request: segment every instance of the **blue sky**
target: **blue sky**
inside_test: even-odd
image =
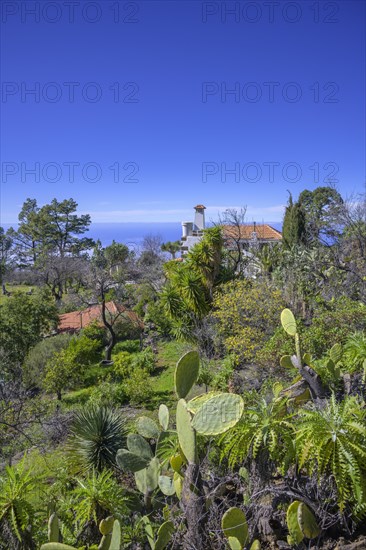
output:
[[[2,2],[2,137],[1,223],[13,223],[25,198],[34,196],[41,205],[54,198],[76,198],[80,212],[89,212],[94,222],[173,221],[192,218],[192,207],[198,203],[206,204],[209,218],[226,207],[248,205],[248,221],[279,221],[290,190],[296,197],[303,188],[312,189],[333,179],[344,196],[365,190],[365,1],[236,2],[160,1],[123,2],[104,0],[99,2],[27,1]]]

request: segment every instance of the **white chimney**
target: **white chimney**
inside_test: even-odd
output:
[[[195,218],[194,220],[195,230],[201,230],[205,229],[205,216],[204,211],[206,207],[202,205],[198,205],[194,207],[195,209]]]

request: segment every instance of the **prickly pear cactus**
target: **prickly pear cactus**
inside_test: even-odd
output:
[[[193,428],[200,434],[205,435],[217,435],[223,433],[235,425],[240,419],[244,410],[244,404],[243,399],[239,395],[228,393],[223,393],[213,397],[207,401],[199,408],[197,413],[194,417],[192,423]]]
[[[251,546],[250,545],[250,550],[261,550],[261,545],[259,541],[260,540],[254,540]]]
[[[184,399],[180,399],[177,404],[176,417],[176,424],[179,442],[182,451],[188,462],[192,463],[196,463],[196,435],[195,431],[192,426],[191,415],[187,409],[187,405]]]
[[[196,414],[201,406],[207,401],[213,397],[222,393],[218,391],[211,391],[195,397],[189,401],[188,400],[187,406],[187,408],[192,414]]]
[[[188,394],[198,377],[199,373],[199,354],[195,351],[190,351],[182,356],[178,362],[176,366],[174,379],[176,395],[180,398],[185,398]]]
[[[243,548],[243,547],[240,542],[236,537],[230,537],[232,536],[228,537],[228,543],[231,550],[242,550]]]
[[[288,541],[289,545],[297,545],[303,540],[304,536],[300,528],[298,520],[298,509],[300,505],[300,501],[295,501],[290,504],[287,510],[286,519],[289,532]]]
[[[129,434],[127,437],[127,447],[130,452],[134,454],[150,460],[153,456],[150,445],[141,435],[137,434]]]
[[[157,538],[155,544],[155,550],[163,550],[167,547],[175,530],[174,527],[173,523],[170,521],[165,521],[160,527],[158,531]]]
[[[161,475],[160,477],[159,475],[159,487],[163,494],[167,496],[171,496],[175,494],[175,489],[174,485],[173,478],[170,477],[165,475]]]
[[[168,430],[169,422],[169,411],[168,407],[164,404],[161,404],[159,408],[158,416],[159,418],[159,422],[163,430],[166,431]]]
[[[295,318],[291,310],[286,308],[282,311],[281,316],[281,322],[282,326],[287,333],[288,334],[292,336],[295,336],[297,332],[297,327]]]
[[[77,550],[75,547],[67,545],[62,543],[56,542],[49,542],[44,544],[43,544],[40,549],[41,550]]]
[[[158,426],[150,417],[142,416],[138,418],[136,424],[138,433],[142,436],[148,439],[157,439],[159,435],[160,431]]]
[[[119,449],[116,455],[116,461],[118,465],[121,469],[126,471],[137,472],[147,467],[150,461],[150,459],[143,456],[140,456],[129,451],[125,449]]]
[[[99,525],[99,531],[100,531],[102,535],[106,535],[110,534],[113,528],[114,522],[115,521],[113,516],[109,516],[106,518],[101,520],[100,524]]]
[[[144,494],[154,491],[158,486],[160,467],[160,463],[158,458],[154,457],[150,462],[147,467],[139,471],[135,472],[135,479],[138,490]]]
[[[238,540],[243,549],[248,539],[248,528],[245,514],[240,508],[232,507],[226,511],[222,518],[221,525],[224,533],[227,538],[233,538]]]
[[[282,357],[281,356],[280,363],[281,367],[290,369],[294,367],[292,361],[291,362],[291,357],[290,355],[286,355]]]
[[[309,539],[312,539],[318,536],[320,532],[320,529],[317,523],[314,515],[305,503],[301,502],[298,508],[297,513],[298,522],[301,530],[304,536]]]
[[[59,520],[57,515],[54,511],[50,517],[48,523],[48,538],[49,542],[59,542],[59,533],[60,535],[59,526]]]

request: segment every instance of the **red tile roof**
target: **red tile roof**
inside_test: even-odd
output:
[[[236,239],[251,240],[253,237],[253,233],[256,232],[258,240],[281,241],[282,239],[282,233],[271,226],[267,224],[242,224],[244,225],[237,226],[223,225],[223,234],[224,238],[231,238]]]
[[[102,324],[101,315],[101,305],[99,304],[83,310],[76,311],[60,315],[58,329],[59,332],[77,332],[89,325],[89,324],[95,320]],[[127,318],[134,324],[143,329],[143,323],[136,313],[127,309],[124,305],[116,304],[114,301],[106,302],[107,316],[112,318],[119,314],[121,318]]]

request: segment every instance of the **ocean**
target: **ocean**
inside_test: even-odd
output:
[[[144,237],[148,235],[160,236],[163,242],[170,241],[180,240],[182,232],[181,227],[181,222],[126,222],[124,223],[92,223],[88,231],[84,236],[90,237],[96,240],[99,239],[104,247],[110,245],[113,240],[127,245],[131,248],[137,250],[141,247]],[[282,223],[278,222],[266,222],[280,231],[282,227]],[[5,232],[11,225],[11,224],[3,224]],[[14,229],[17,228],[16,224],[13,224]]]

